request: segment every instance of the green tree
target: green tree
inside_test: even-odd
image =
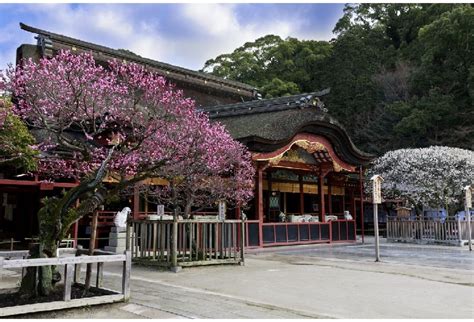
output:
[[[472,62],[473,34],[473,5],[467,4],[370,4],[346,5],[343,16],[338,21],[333,31],[338,37],[330,42],[303,41],[293,38],[282,39],[273,35],[265,36],[236,49],[233,53],[220,56],[207,62],[203,70],[219,76],[236,80],[256,86],[267,98],[310,91],[331,87],[331,92],[324,100],[331,114],[345,126],[357,146],[366,151],[378,154],[391,150],[410,147],[423,147],[435,144],[474,149],[474,120],[472,104],[474,73]]]
[[[378,153],[405,147],[422,147],[434,144],[472,148],[472,139],[463,137],[472,137],[473,128],[472,105],[472,32],[473,28],[472,5],[434,4],[361,4],[346,6],[344,15],[338,22],[334,30],[338,35],[335,44],[327,79],[332,89],[328,105],[331,110],[349,130],[357,144],[368,151]]]
[[[8,97],[0,97],[0,166],[5,167],[12,168],[16,170],[27,171],[32,171],[36,169],[36,158],[38,154],[31,146],[36,143],[34,138],[29,131],[26,125],[16,116],[11,111],[11,103]]]
[[[325,100],[331,114],[339,120],[345,126],[354,142],[363,149],[369,152],[380,152],[378,141],[386,141],[385,134],[388,132],[381,129],[389,125],[385,120],[386,113],[380,103],[383,99],[383,93],[374,78],[382,69],[384,63],[393,59],[393,50],[386,50],[389,42],[384,35],[383,29],[378,27],[369,29],[363,26],[356,25],[340,35],[333,43],[332,55],[327,59],[323,73],[323,87],[331,87],[331,92]]]
[[[282,39],[278,36],[268,35],[251,42],[246,43],[229,54],[224,54],[209,60],[205,64],[203,70],[218,76],[243,82],[257,87],[265,97],[273,97],[313,91],[320,88],[320,74],[325,61],[331,51],[331,45],[324,41],[303,41],[293,38]]]
[[[413,74],[412,83],[414,101],[412,113],[421,113],[430,117],[429,125],[431,134],[427,136],[428,144],[443,144],[474,149],[474,112],[472,98],[474,83],[473,73],[474,51],[474,8],[469,5],[462,5],[442,14],[438,19],[420,29],[419,34],[419,42],[422,49],[419,66]],[[407,117],[412,117],[410,113]]]

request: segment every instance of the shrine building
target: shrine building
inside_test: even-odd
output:
[[[17,51],[17,65],[22,59],[50,57],[63,48],[75,52],[91,52],[98,63],[103,64],[112,59],[120,59],[143,65],[174,83],[187,96],[195,100],[198,108],[207,112],[212,122],[222,123],[233,137],[248,147],[256,169],[254,200],[241,209],[229,210],[228,218],[239,218],[243,212],[247,219],[246,246],[252,247],[348,241],[356,241],[357,234],[363,234],[363,171],[374,157],[357,149],[344,129],[328,112],[324,104],[324,97],[329,94],[329,90],[270,99],[259,99],[256,90],[252,86],[203,73],[144,58],[124,50],[117,50],[21,24],[22,29],[37,35],[37,45],[22,44]],[[30,238],[37,233],[37,220],[36,215],[42,197],[59,193],[63,189],[73,187],[77,183],[65,180],[49,183],[43,181],[37,175],[27,176],[5,169],[0,169],[0,240],[10,238],[20,241]],[[140,218],[154,210],[136,194],[131,199],[116,206],[130,205],[134,218]],[[99,228],[104,233],[110,229],[111,222],[110,217],[121,208],[102,211],[103,220],[99,220]],[[87,236],[88,219],[84,219],[74,225],[72,236]]]

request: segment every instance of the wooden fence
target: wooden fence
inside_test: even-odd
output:
[[[134,220],[129,223],[127,230],[127,249],[131,250],[132,261],[145,264],[171,267],[173,269],[185,266],[193,266],[230,263],[237,264],[244,264],[244,235],[245,227],[243,221],[237,220],[214,221],[210,220],[190,220],[168,221]]]
[[[430,219],[411,220],[402,218],[390,217],[387,220],[387,241],[398,241],[420,243],[435,243],[440,244],[463,245],[468,242],[468,222],[464,220],[448,220],[442,221]],[[474,223],[470,221],[472,238],[474,239]]]
[[[127,251],[123,254],[84,256],[74,256],[51,258],[17,259],[12,258],[25,257],[21,252],[4,252],[0,253],[0,261],[0,269],[8,269],[33,267],[48,266],[55,266],[64,265],[64,286],[63,301],[58,301],[23,305],[12,307],[5,307],[0,309],[0,317],[29,313],[78,307],[122,301],[127,301],[130,296],[131,253]],[[76,299],[71,299],[71,291],[73,283],[80,285],[79,281],[80,275],[80,268],[82,264],[93,264],[97,264],[97,271],[96,286],[91,288],[107,295]],[[102,288],[103,264],[107,262],[123,262],[122,290],[119,292]],[[81,255],[84,251],[78,251],[76,255]],[[12,259],[6,259],[7,257]]]

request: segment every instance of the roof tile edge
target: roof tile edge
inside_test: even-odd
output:
[[[221,87],[225,86],[236,89],[240,92],[241,91],[244,96],[251,96],[253,97],[256,90],[253,86],[235,81],[226,79],[216,76],[165,63],[142,57],[137,57],[106,46],[96,44],[67,36],[61,35],[24,24],[20,22],[20,28],[26,31],[51,38],[57,41],[86,48],[97,51],[105,52],[128,60],[144,64],[148,64],[153,67],[174,72],[174,73],[191,76],[195,78],[219,84]]]

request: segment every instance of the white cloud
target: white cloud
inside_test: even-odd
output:
[[[185,51],[184,55],[189,63],[196,69],[201,68],[206,60],[215,57],[220,54],[232,52],[236,48],[242,45],[246,42],[253,41],[258,38],[270,34],[278,35],[283,38],[290,36],[298,36],[299,30],[305,21],[301,16],[299,20],[292,17],[273,17],[273,19],[262,19],[257,22],[242,23],[237,19],[236,6],[232,5],[214,4],[183,4],[180,12],[185,22],[194,25],[200,38],[193,41],[187,40],[182,42],[178,41],[174,46],[181,52]],[[188,53],[192,53],[192,55],[186,55],[186,48],[188,48]]]
[[[240,27],[233,10],[235,6],[234,5],[212,4],[199,4],[196,3],[192,4],[183,4],[181,8],[183,16],[187,21],[192,23],[202,31],[210,35],[225,35],[236,30]]]
[[[330,39],[331,35],[325,36],[323,32],[309,28],[310,22],[303,10],[295,10],[288,12],[279,8],[267,13],[263,19],[257,14],[250,16],[239,16],[239,5],[225,4],[182,4],[174,6],[166,13],[172,15],[173,20],[160,14],[164,7],[144,7],[129,5],[80,5],[74,6],[62,4],[33,4],[23,6],[22,10],[26,18],[23,22],[39,28],[86,41],[110,47],[127,49],[145,57],[193,69],[201,69],[205,61],[220,54],[232,52],[235,48],[268,34],[275,34],[285,38],[289,36],[307,39]],[[33,35],[19,30],[18,25],[1,26],[0,35],[0,45],[4,42],[10,43],[9,47],[0,53],[0,69],[5,59],[14,60],[16,47],[25,42],[32,42]]]
[[[35,10],[35,15],[42,17],[33,26],[50,31],[82,40],[106,46],[117,49],[121,48],[130,50],[142,56],[158,60],[163,59],[166,54],[166,46],[161,34],[156,30],[156,26],[152,23],[145,23],[135,16],[133,10],[120,5],[101,5],[85,6],[73,8],[65,5],[59,5],[49,4],[40,6],[34,5],[29,6]]]

